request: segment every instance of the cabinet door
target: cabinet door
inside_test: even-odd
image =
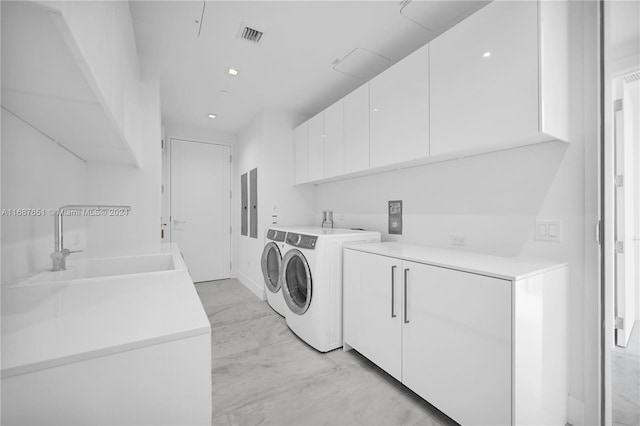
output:
[[[294,138],[294,172],[295,176],[294,179],[295,184],[304,183],[308,181],[308,123],[306,122],[295,128],[293,132]]]
[[[369,83],[363,85],[349,94],[344,99],[344,172],[349,173],[369,169],[369,163]]]
[[[344,173],[344,101],[340,100],[326,109],[324,112],[324,177],[326,178],[340,175]]]
[[[370,166],[376,167],[425,157],[429,155],[429,53],[427,44],[370,81]]]
[[[430,156],[509,144],[538,133],[538,91],[539,87],[537,1],[494,1],[470,17],[430,42],[430,109],[431,113]]]
[[[308,180],[312,181],[324,178],[324,114],[322,111],[308,121]]]
[[[401,285],[399,279],[400,261],[392,258],[346,249],[344,253],[343,272],[344,299],[343,304],[344,320],[344,341],[399,381],[401,377],[401,305],[400,301]]]
[[[460,424],[511,425],[511,282],[453,270],[404,261],[402,273],[407,275],[404,284],[407,310],[403,313],[403,365],[402,380],[405,385]]]

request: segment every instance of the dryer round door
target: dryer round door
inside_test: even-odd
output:
[[[283,258],[280,271],[283,293],[285,301],[290,310],[295,314],[302,315],[307,311],[310,305],[312,296],[312,278],[308,262],[302,253],[296,249],[292,249],[287,252]]]
[[[281,289],[280,278],[280,269],[282,257],[278,245],[274,242],[269,242],[264,248],[261,261],[261,266],[265,284],[268,290],[276,294]]]

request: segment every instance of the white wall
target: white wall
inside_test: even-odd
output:
[[[273,110],[264,110],[254,118],[248,127],[238,135],[234,151],[235,155],[233,183],[234,187],[233,220],[235,255],[233,265],[233,274],[244,284],[261,297],[264,297],[264,285],[260,267],[261,254],[264,247],[264,235],[271,223],[274,212],[278,215],[278,224],[286,226],[313,224],[313,187],[294,187],[293,162],[293,137],[291,129],[303,119],[299,115]],[[258,239],[240,235],[240,176],[257,167],[258,171]]]
[[[125,204],[133,206],[129,217],[64,217],[64,246],[72,250],[83,249],[84,253],[71,255],[77,257],[130,252],[159,242],[161,162],[160,137],[160,111],[157,78],[139,82],[139,91],[130,100],[126,132],[136,150],[141,165],[139,169],[108,164],[86,163],[7,111],[2,109],[2,208],[29,208],[56,209],[67,204]],[[50,254],[54,251],[53,218],[49,214],[38,217],[19,217],[3,216],[2,253],[2,285],[9,284],[12,280],[51,266]]]
[[[2,205],[4,209],[22,208],[45,209],[56,209],[66,204],[75,204],[84,200],[88,190],[86,177],[87,169],[86,163],[60,146],[50,139],[12,114],[2,108]],[[44,216],[30,216],[26,217],[2,216],[2,285],[7,285],[13,280],[43,268],[51,268],[50,254],[54,251],[54,220],[48,213]],[[70,218],[65,219],[65,246],[73,250],[84,246],[84,218]]]
[[[87,247],[89,255],[96,256],[122,253],[126,251],[137,251],[143,247],[152,246],[160,242],[161,190],[161,168],[162,164],[159,86],[157,78],[149,77],[140,81],[128,104],[129,108],[125,131],[136,151],[140,164],[140,169],[91,162],[87,166],[88,191],[87,202],[91,204],[122,205],[131,205],[131,213],[126,217],[87,217]]]

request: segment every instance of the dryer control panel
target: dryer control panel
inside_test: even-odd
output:
[[[267,232],[267,239],[274,240],[272,241],[285,242],[286,232],[278,230],[270,229]]]
[[[287,234],[286,243],[295,247],[306,249],[315,249],[316,244],[318,236],[311,236],[302,234],[292,233],[291,232]]]

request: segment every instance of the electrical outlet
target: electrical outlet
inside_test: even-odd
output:
[[[388,233],[391,234],[402,235],[402,230],[403,226],[402,219],[402,200],[396,200],[394,201],[388,201]]]
[[[451,235],[451,244],[455,246],[459,246],[463,247],[466,246],[466,240],[464,236],[457,235],[453,235],[452,237]]]

